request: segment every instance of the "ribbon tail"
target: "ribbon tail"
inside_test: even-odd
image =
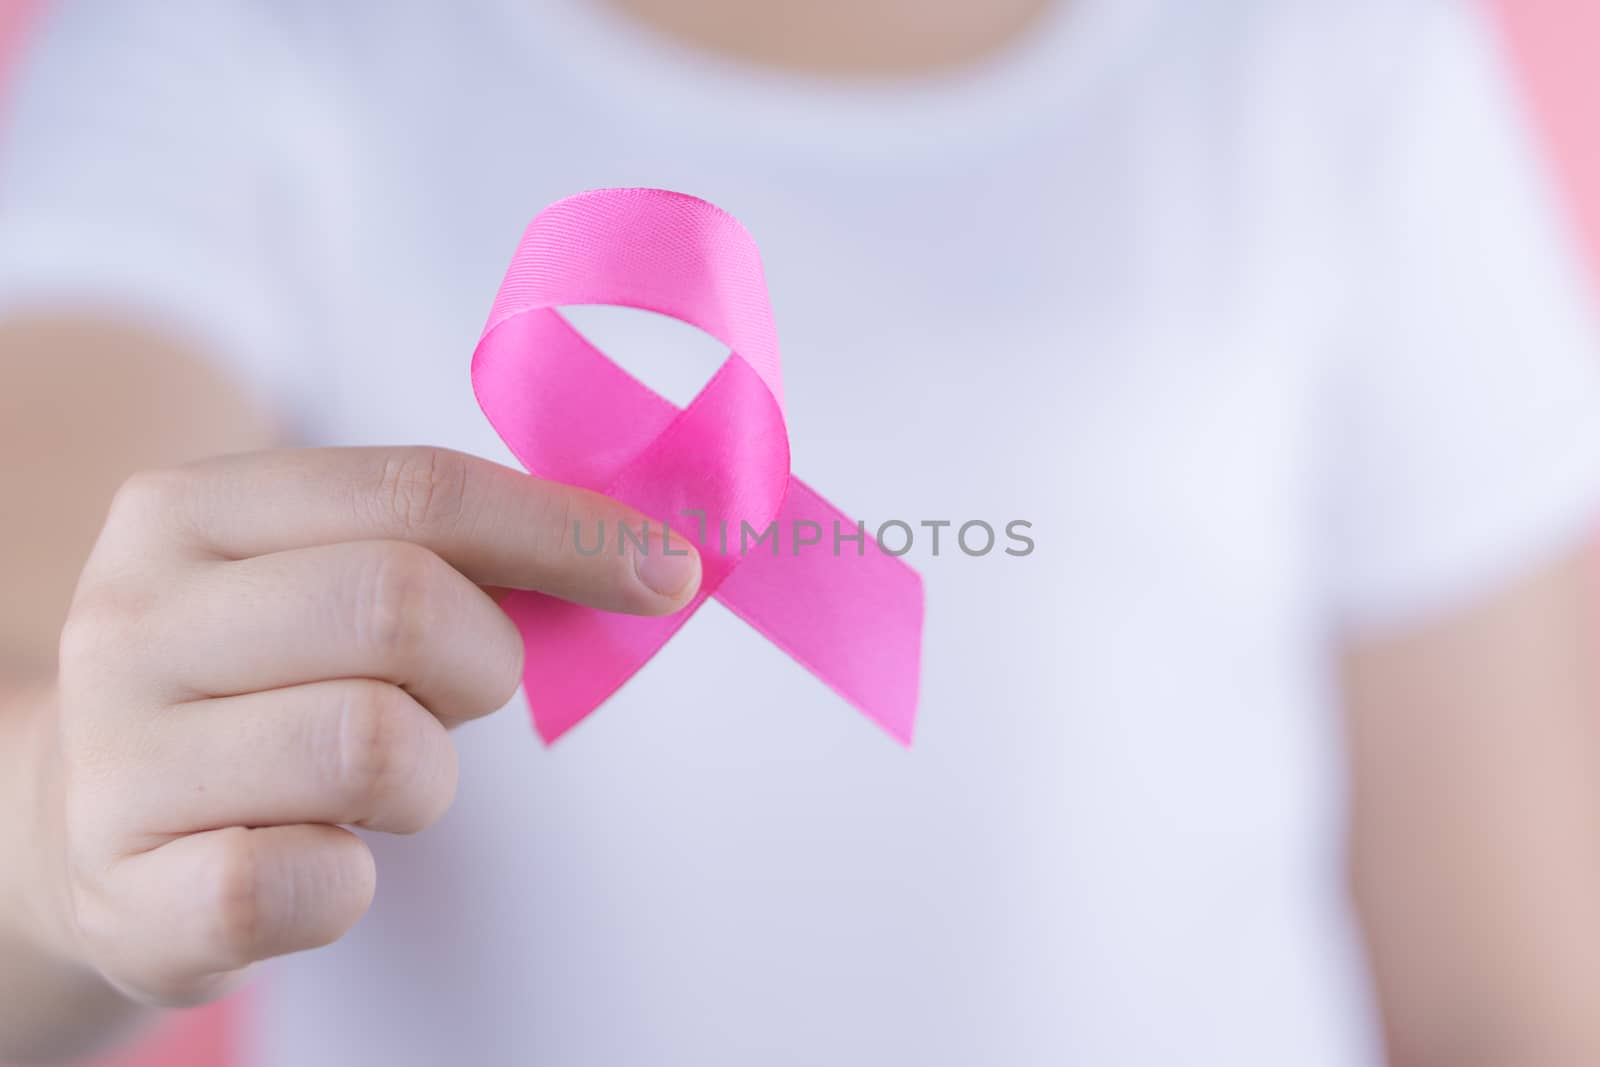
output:
[[[879,548],[872,536],[799,479],[793,477],[777,520],[780,535],[776,554],[749,554],[716,590],[715,597],[904,746],[912,744],[918,698],[924,606],[923,582],[917,571]]]

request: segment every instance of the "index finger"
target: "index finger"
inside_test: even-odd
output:
[[[462,452],[425,446],[295,449],[222,456],[173,470],[135,476],[115,505],[161,516],[198,555],[235,559],[346,541],[401,540],[427,547],[479,585],[534,590],[601,609],[647,615],[666,614],[685,606],[700,585],[700,559],[691,544],[676,535],[663,541],[664,526],[622,503],[589,490],[547,481]]]

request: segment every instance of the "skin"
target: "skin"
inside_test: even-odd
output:
[[[1351,773],[1350,848],[1353,897],[1364,926],[1393,1064],[1404,1065],[1600,1064],[1600,1017],[1593,998],[1600,986],[1600,650],[1600,580],[1592,550],[1568,553],[1448,616],[1384,636],[1351,642],[1345,652],[1346,703]]]
[[[154,1005],[192,1004],[221,994],[255,961],[332,942],[368,907],[376,877],[369,852],[344,824],[403,834],[424,828],[449,804],[457,771],[448,728],[501,706],[516,684],[521,645],[492,598],[495,587],[533,588],[620,611],[669,612],[690,599],[698,568],[669,596],[645,588],[628,561],[570,553],[564,520],[633,517],[618,503],[432,449],[265,451],[275,434],[242,392],[181,343],[136,323],[38,318],[0,323],[0,450],[36,461],[0,465],[5,515],[0,610],[0,991],[0,1060],[67,1058],[123,1033]],[[1407,1067],[1600,1063],[1600,835],[1599,578],[1587,552],[1567,552],[1442,617],[1341,643],[1350,774],[1350,889],[1365,932],[1392,1062]],[[771,32],[778,8],[710,0],[611,0],[664,32],[747,59],[813,70],[896,73],[968,62],[1022,33],[1045,3],[821,3],[783,7],[783,35]]]
[[[100,371],[137,377],[151,405],[96,389],[71,413],[40,403],[15,403],[0,434],[13,455],[60,455],[50,474],[7,464],[0,495],[27,503],[0,575],[30,597],[4,602],[8,671],[0,720],[0,852],[9,857],[0,894],[0,1059],[68,1056],[132,1021],[143,1006],[196,1004],[224,993],[253,961],[331,943],[352,926],[371,901],[376,877],[368,847],[345,827],[414,834],[440,818],[454,795],[457,765],[448,729],[506,705],[521,678],[522,640],[493,597],[498,589],[532,589],[613,611],[662,615],[685,605],[699,584],[699,557],[652,550],[580,556],[567,533],[573,522],[640,525],[645,517],[608,497],[546,482],[470,456],[426,447],[224,452],[261,443],[267,425],[232,387],[179,347],[128,325],[35,321],[0,324],[0,386],[7,396],[56,397]],[[138,353],[136,369],[114,370],[124,352]],[[54,452],[76,432],[84,447]]]
[[[981,3],[928,0],[792,0],[786,3],[752,3],[747,0],[607,0],[636,19],[691,46],[747,62],[804,73],[873,77],[923,74],[967,65],[1000,51],[1022,37],[1054,6],[1053,0],[985,0]]]

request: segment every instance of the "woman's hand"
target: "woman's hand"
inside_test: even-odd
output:
[[[462,454],[427,448],[277,451],[239,455],[134,476],[119,491],[78,586],[61,639],[55,706],[59,729],[39,756],[58,802],[60,833],[37,834],[35,914],[58,917],[41,925],[42,949],[93,970],[136,1001],[174,1005],[208,999],[255,960],[327,944],[344,934],[367,908],[374,889],[374,862],[365,844],[343,826],[410,834],[433,824],[451,803],[458,771],[448,728],[503,707],[520,681],[521,637],[484,587],[528,588],[612,611],[664,615],[685,606],[699,584],[698,556],[664,552],[654,522],[647,551],[577,553],[573,528],[641,527],[643,516],[599,494],[549,483]]]

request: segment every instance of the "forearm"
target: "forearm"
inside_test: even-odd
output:
[[[1594,571],[1588,553],[1578,553],[1455,615],[1357,648],[1350,661],[1353,881],[1396,1067],[1488,1067],[1600,1063],[1600,735],[1600,674],[1595,665]]]
[[[60,792],[49,750],[54,743],[53,686],[44,681],[0,683],[0,853],[7,861],[0,865],[0,1008],[0,1062],[56,1062],[82,1056],[136,1025],[142,1011],[77,959],[70,906],[60,889],[66,882],[54,868],[61,862]]]

